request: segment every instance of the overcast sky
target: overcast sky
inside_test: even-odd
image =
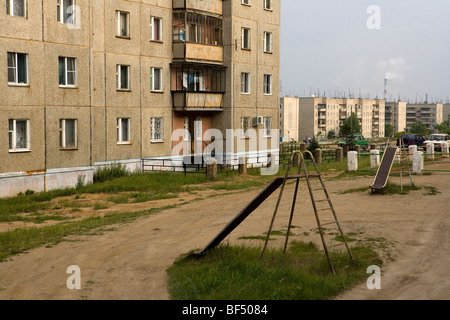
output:
[[[442,100],[445,104],[450,98],[450,0],[280,0],[282,9],[281,16],[281,95],[309,96],[320,91],[321,95],[334,96],[352,95],[373,98],[377,96],[382,99],[384,95],[384,79],[388,76],[388,100],[404,100],[412,102],[425,100],[427,93],[430,101]],[[368,8],[373,5],[379,6],[380,12],[379,17],[374,10],[368,13]]]

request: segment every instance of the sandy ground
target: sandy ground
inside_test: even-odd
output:
[[[167,270],[180,255],[194,249],[203,248],[260,190],[253,190],[222,195],[212,196],[196,195],[203,199],[187,198],[185,205],[178,199],[164,200],[168,203],[178,203],[178,206],[119,226],[113,231],[100,232],[94,235],[70,237],[67,241],[52,246],[38,248],[14,257],[9,261],[0,264],[0,299],[134,299],[165,300],[170,299],[167,289]],[[370,177],[359,177],[325,181],[344,231],[357,241],[350,243],[370,245],[378,251],[383,261],[381,269],[381,290],[369,290],[364,283],[340,295],[338,299],[450,299],[450,246],[449,235],[450,173],[433,173],[432,175],[414,176],[415,183],[420,186],[433,186],[440,192],[435,195],[428,195],[426,189],[412,191],[407,195],[371,195],[368,191],[343,194],[339,193],[354,188],[368,187],[374,180]],[[268,230],[278,196],[277,191],[227,238],[226,242],[250,245],[263,245],[261,240],[243,240],[238,238],[245,236],[261,235]],[[314,241],[320,244],[310,200],[303,181],[300,191],[293,223],[295,235],[290,240]],[[273,230],[285,230],[288,222],[294,187],[292,183],[287,185]],[[65,284],[69,276],[66,272],[70,265],[80,266],[82,289],[70,291]],[[279,236],[277,241],[268,242],[270,247],[282,246],[284,238]],[[432,167],[450,169],[450,162]],[[322,223],[330,221],[331,217],[323,214]],[[148,208],[152,204],[147,203],[136,209]],[[393,177],[392,182],[400,183],[399,177]],[[403,183],[408,184],[407,178],[403,177]],[[332,229],[327,228],[327,233],[332,233]]]

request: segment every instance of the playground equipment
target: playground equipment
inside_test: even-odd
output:
[[[195,256],[201,256],[217,246],[257,208],[272,194],[281,186],[280,191],[265,243],[262,252],[261,258],[265,257],[264,256],[272,229],[279,207],[287,180],[296,179],[295,189],[284,248],[284,254],[286,250],[293,218],[300,180],[304,178],[306,181],[314,212],[323,248],[332,272],[334,274],[336,273],[329,254],[323,226],[332,224],[336,225],[342,238],[342,242],[336,245],[345,245],[352,262],[354,259],[343,231],[340,225],[334,208],[320,173],[315,162],[314,157],[310,151],[303,151],[305,152],[295,151],[289,162],[285,176],[276,178],[249,203],[202,251],[194,253]],[[303,155],[306,152],[310,157],[316,172],[315,174],[309,174],[306,165],[305,159]],[[319,213],[324,211],[331,211],[332,215],[333,221],[322,224]],[[290,169],[293,163],[296,154],[298,154],[300,160],[298,173],[293,175],[289,174]],[[321,191],[325,195],[325,199],[316,200],[315,195],[315,191]],[[320,181],[320,186],[313,186],[311,179],[316,178]],[[317,203],[323,203],[329,206],[323,208],[319,208]],[[301,172],[303,168],[304,173]]]
[[[379,167],[373,183],[370,187],[373,195],[373,190],[381,190],[384,195],[384,188],[386,187],[389,177],[398,149],[397,147],[388,147],[385,151],[380,165]]]

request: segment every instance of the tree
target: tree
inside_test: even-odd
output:
[[[314,137],[313,138],[311,142],[308,146],[307,149],[312,153],[314,153],[316,149],[319,149],[320,147],[318,140]]]
[[[353,149],[354,145],[355,133],[354,129],[352,128],[350,122],[347,122],[347,120],[341,128],[341,133],[344,139],[344,140],[348,146],[349,150]]]
[[[332,139],[335,138],[336,134],[334,130],[330,130],[328,133],[327,137],[328,139]]]
[[[412,124],[410,131],[411,133],[421,135],[425,135],[428,133],[428,129],[425,124],[419,121]]]
[[[388,137],[393,135],[394,133],[394,129],[393,125],[389,124],[386,124],[385,127],[385,137]]]
[[[354,113],[352,113],[350,117],[346,119],[345,123],[343,124],[349,124],[350,128],[352,129],[353,133],[361,133],[361,129],[359,121],[356,114]]]
[[[446,121],[440,124],[436,124],[435,127],[434,127],[437,132],[442,133],[447,133],[447,135],[450,131],[449,124],[448,126],[448,121]]]

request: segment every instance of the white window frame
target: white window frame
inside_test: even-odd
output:
[[[242,27],[241,30],[241,49],[246,50],[251,50],[251,30],[250,28]]]
[[[7,52],[7,57],[8,55],[9,54],[14,55],[14,63],[15,63],[14,67],[7,66],[8,72],[9,74],[9,69],[14,69],[15,78],[15,82],[10,82],[8,78],[8,85],[11,86],[28,86],[29,84],[29,58],[28,54],[23,53],[11,52]],[[19,75],[18,58],[18,54],[26,56],[26,78],[27,78],[25,83],[19,83]]]
[[[164,121],[163,117],[152,117],[150,120],[150,135],[151,143],[163,143],[164,141]],[[160,129],[159,135],[156,129],[156,125],[158,124],[159,121],[159,131]]]
[[[195,122],[195,140],[198,141],[202,141],[203,139],[203,118],[199,116],[197,116]]]
[[[162,42],[163,40],[163,19],[159,17],[152,16],[151,18],[150,25],[150,33],[151,31],[150,37],[151,41]],[[158,32],[159,38],[157,39],[154,38],[154,35],[155,21],[159,21],[158,24]]]
[[[241,4],[244,5],[250,6],[250,0],[241,0]]]
[[[18,0],[6,0],[7,8],[7,15],[13,16],[20,17],[28,18],[27,1],[28,2],[27,0],[22,0],[24,8],[23,9],[24,15],[15,15],[14,12],[14,5],[16,1],[20,1]]]
[[[241,75],[241,94],[251,94],[251,74],[247,72],[242,72]]]
[[[64,88],[75,88],[77,87],[78,75],[77,77],[78,69],[78,64],[77,58],[60,56],[59,58],[58,56],[58,77],[59,75],[59,59],[64,59],[64,72],[65,84],[59,84],[59,87]],[[68,59],[72,59],[74,60],[74,64],[75,70],[73,71],[68,71]],[[68,79],[69,79],[68,75],[69,73],[73,73],[74,74],[73,79],[74,79],[74,83],[72,84],[68,84]]]
[[[264,0],[264,9],[267,10],[271,11],[273,10],[272,7],[272,0]]]
[[[131,144],[131,118],[127,118],[123,117],[125,118],[117,118],[117,144]],[[123,132],[124,134],[123,122],[124,120],[127,121],[127,125],[126,140],[123,140]]]
[[[120,64],[116,65],[116,87],[117,91],[131,91],[131,69],[130,65],[125,65]],[[121,87],[122,79],[122,67],[126,67],[127,69],[127,88],[123,88]]]
[[[10,143],[9,147],[9,151],[10,153],[19,152],[27,152],[31,151],[30,129],[30,120],[28,119],[9,119],[8,122],[9,144]],[[17,122],[19,121],[25,121],[26,123],[26,147],[24,148],[18,148],[17,145]],[[11,129],[11,125],[12,123],[12,127]]]
[[[74,24],[77,20],[75,16],[77,11],[76,8],[76,0],[72,0],[72,4],[71,6],[67,6],[67,8],[72,8],[71,15],[69,16],[73,18],[65,20],[65,14],[68,12],[64,12],[64,3],[70,0],[57,0],[57,21],[63,24]]]
[[[190,139],[190,122],[190,118],[188,117],[184,117],[184,135],[183,140],[185,141],[189,141]]]
[[[268,74],[264,74],[263,85],[263,94],[266,95],[272,95],[272,75]]]
[[[150,71],[150,75],[151,77],[150,81],[151,91],[156,92],[162,92],[163,90],[163,74],[162,70],[164,69],[157,67],[152,67]],[[155,74],[155,70],[159,70],[159,78],[160,88],[155,88],[155,78],[156,80]]]
[[[130,38],[130,13],[125,11],[121,11],[117,10],[116,12],[117,24],[116,37],[123,38]],[[121,16],[124,15],[126,16],[126,35],[123,35],[122,32],[122,21]]]
[[[248,137],[249,135],[249,133],[251,117],[242,117],[241,120],[242,136],[244,137]]]
[[[266,32],[265,30],[263,37],[264,35],[264,40],[263,38],[264,44],[264,52],[267,53],[272,53],[273,47],[273,43],[272,38],[273,40],[273,34],[270,32]]]
[[[78,120],[76,119],[60,119],[60,125],[59,129],[60,137],[60,148],[78,148]],[[73,121],[74,123],[74,131],[73,129],[74,135],[73,139],[74,141],[74,145],[67,145],[66,138],[66,122],[68,121]]]
[[[271,136],[271,132],[273,123],[272,121],[272,117],[264,117],[263,120],[264,129],[264,133],[263,137],[266,138],[272,137]],[[268,127],[267,122],[268,120],[270,124]]]

